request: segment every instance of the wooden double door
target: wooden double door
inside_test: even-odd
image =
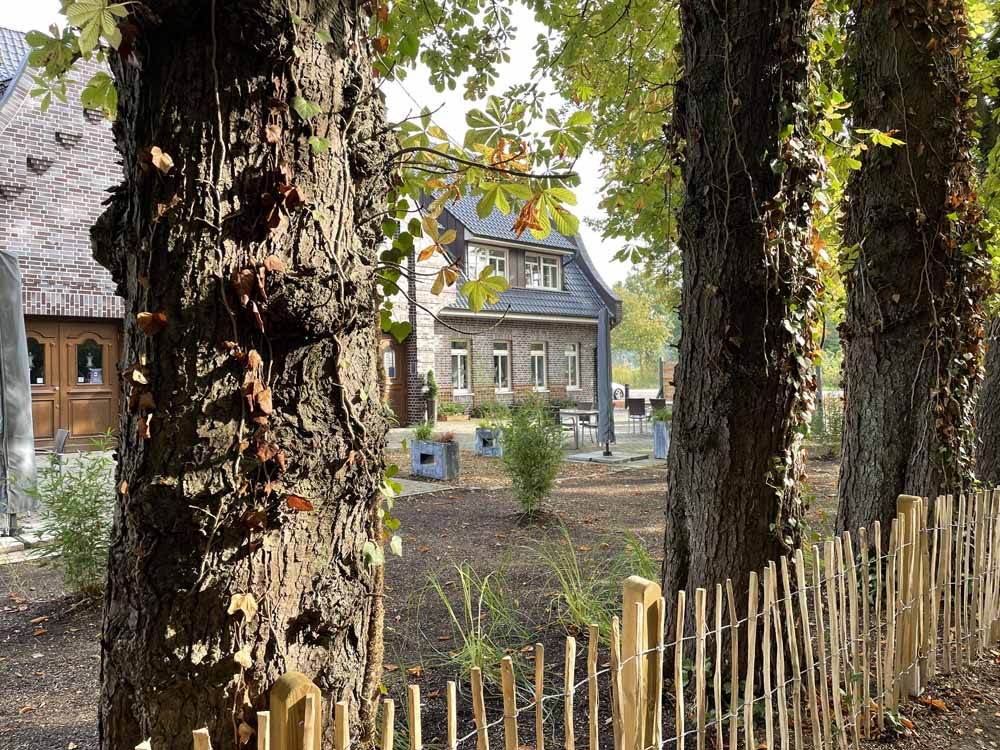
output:
[[[119,390],[117,365],[119,350],[120,326],[117,322],[97,321],[60,321],[51,319],[27,318],[26,325],[32,398],[32,414],[36,447],[43,448],[51,446],[59,428],[69,430],[68,446],[77,450],[92,448],[94,440],[106,432],[117,428]]]

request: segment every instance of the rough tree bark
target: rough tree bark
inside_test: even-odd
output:
[[[854,264],[846,274],[847,309],[841,332],[845,347],[845,424],[839,492],[838,530],[853,530],[880,521],[885,535],[896,512],[896,497],[902,493],[931,497],[960,488],[971,479],[971,401],[982,362],[983,319],[981,305],[987,284],[976,229],[979,213],[972,187],[970,83],[962,52],[967,41],[964,2],[921,3],[895,0],[877,3],[859,2],[850,36],[853,48],[848,70],[854,85],[852,120],[855,126],[893,132],[905,146],[869,148],[849,183],[846,202],[845,242]]]
[[[805,422],[814,385],[809,328],[816,288],[810,243],[811,193],[816,164],[799,131],[785,128],[796,124],[807,73],[806,29],[808,1],[741,0],[720,4],[702,0],[681,2],[685,75],[678,88],[677,123],[685,142],[685,194],[680,223],[682,263],[681,336],[669,464],[663,582],[668,602],[677,590],[712,586],[729,578],[744,593],[749,573],[792,549],[797,540],[801,505],[797,492],[802,469],[798,430]]]
[[[985,358],[985,377],[978,394],[977,403],[976,432],[976,474],[978,479],[992,487],[1000,487],[1000,319],[995,316],[990,322],[987,340],[987,352]]]
[[[381,570],[365,563],[363,544],[379,538],[384,424],[377,385],[376,230],[385,195],[388,143],[381,100],[373,90],[364,16],[357,4],[335,0],[143,0],[125,28],[126,48],[110,59],[120,98],[114,133],[123,160],[124,178],[92,233],[95,257],[110,269],[126,302],[122,367],[126,389],[119,436],[118,493],[104,611],[100,712],[101,748],[129,750],[148,737],[156,750],[189,749],[192,728],[209,726],[214,748],[236,748],[241,718],[252,725],[274,679],[290,669],[305,672],[321,687],[328,720],[335,700],[349,699],[355,732],[372,734],[370,703],[381,669]],[[318,105],[318,113],[306,122],[288,106],[299,96]],[[329,140],[329,149],[317,154],[306,143],[311,134]],[[333,43],[322,43],[316,31],[328,31]],[[334,724],[326,720],[327,744]]]

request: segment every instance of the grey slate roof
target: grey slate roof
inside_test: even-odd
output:
[[[544,240],[537,240],[526,230],[519,238],[512,229],[516,218],[516,214],[505,215],[495,208],[485,219],[479,217],[476,210],[477,199],[466,197],[456,203],[448,201],[445,208],[466,227],[469,232],[480,237],[565,250],[572,250],[576,247],[573,238],[560,234],[553,230]]]
[[[475,209],[476,198],[466,197],[456,203],[448,202],[444,209],[453,216],[473,235],[521,244],[530,244],[538,247],[573,251],[572,255],[561,256],[563,283],[563,290],[513,287],[504,292],[499,303],[484,305],[483,312],[504,312],[551,316],[597,318],[602,307],[608,307],[614,322],[621,320],[621,302],[595,271],[581,237],[569,237],[553,232],[543,240],[537,240],[526,232],[519,239],[512,229],[514,216],[505,216],[495,209],[487,219],[480,219]],[[454,303],[445,309],[469,311],[469,301],[459,292]]]
[[[8,84],[17,74],[24,59],[30,51],[30,47],[25,40],[25,33],[0,27],[0,95],[2,95]]]
[[[596,318],[604,304],[586,276],[575,256],[564,256],[562,269],[563,273],[564,291],[513,287],[504,292],[498,304],[486,304],[483,308],[483,312],[505,312],[555,316]],[[454,304],[447,309],[455,310],[469,310],[468,299],[458,293]]]

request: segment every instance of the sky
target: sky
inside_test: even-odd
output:
[[[429,82],[426,70],[419,68],[409,74],[403,83],[387,82],[384,87],[389,120],[397,121],[419,112],[423,105],[433,111],[440,107],[433,120],[457,142],[463,142],[465,131],[465,111],[483,103],[466,101],[461,94],[461,83],[456,91],[436,92]],[[581,220],[604,215],[598,205],[602,197],[600,193],[599,156],[589,151],[578,160],[576,168],[581,177],[581,185],[575,190],[578,201],[575,212],[581,219],[580,231],[591,257],[604,279],[610,284],[624,279],[630,265],[613,260],[613,256],[622,243],[616,240],[606,240]],[[535,57],[532,46],[541,27],[525,12],[516,20],[518,32],[511,45],[511,62],[501,67],[499,78],[505,88],[513,82],[529,80]],[[62,24],[64,19],[59,15],[59,0],[33,0],[10,5],[0,12],[0,25],[22,31],[47,28],[52,22]],[[550,95],[549,105],[557,108],[558,102]]]

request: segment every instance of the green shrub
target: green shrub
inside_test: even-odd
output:
[[[665,407],[652,410],[652,417],[654,421],[662,421],[666,422],[672,420],[672,410],[668,408]]]
[[[521,506],[525,516],[531,517],[538,514],[552,490],[562,459],[562,430],[557,421],[553,419],[549,410],[538,405],[525,405],[515,411],[502,433],[503,461],[512,484],[512,493]]]
[[[434,432],[434,428],[432,424],[426,421],[423,421],[414,428],[414,439],[420,441],[430,441]]]
[[[549,400],[549,406],[555,408],[576,408],[576,401],[571,398],[563,396],[557,396]]]
[[[439,415],[446,416],[453,416],[465,414],[465,406],[457,402],[451,401],[439,404],[437,411]]]
[[[425,387],[424,392],[427,399],[433,399],[437,397],[438,391],[438,387],[433,370],[428,370],[425,380]]]
[[[474,418],[495,421],[503,421],[510,417],[510,409],[506,404],[495,401],[481,403],[477,405],[471,410],[470,415]]]
[[[44,508],[42,532],[52,540],[44,545],[47,551],[54,554],[53,562],[61,571],[65,584],[76,593],[92,597],[102,591],[105,579],[115,496],[114,481],[114,462],[108,452],[112,447],[111,436],[107,435],[95,441],[95,450],[83,453],[73,460],[60,462],[53,460],[38,471],[37,480],[31,491]]]

